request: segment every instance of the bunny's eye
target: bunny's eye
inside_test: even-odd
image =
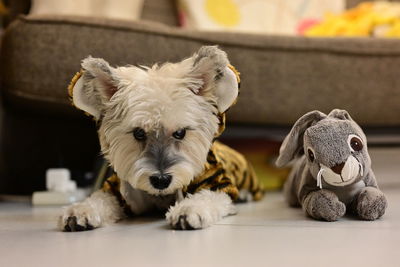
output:
[[[355,135],[350,135],[348,138],[348,142],[350,149],[352,152],[359,151],[363,149],[363,144],[361,140],[362,139]]]
[[[309,148],[307,152],[308,153],[308,157],[311,162],[314,162],[315,158],[314,152]]]

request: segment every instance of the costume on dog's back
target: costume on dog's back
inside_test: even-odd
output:
[[[246,201],[248,196],[247,194],[241,195],[240,191],[250,193],[254,200],[259,200],[263,194],[263,190],[250,163],[245,159],[243,155],[229,147],[215,140],[209,152],[203,173],[195,178],[189,185],[185,191],[192,194],[203,189],[208,189],[212,191],[222,191],[226,193],[235,201]]]

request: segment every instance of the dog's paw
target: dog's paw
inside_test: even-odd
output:
[[[207,226],[202,224],[202,220],[203,220],[199,214],[192,214],[188,215],[184,214],[185,215],[179,215],[171,217],[171,219],[167,219],[172,227],[173,229],[180,230],[190,230],[201,229],[209,226],[207,224]]]
[[[224,193],[218,192],[213,192],[206,190],[201,191],[201,192],[191,195],[180,202],[171,207],[167,213],[166,218],[172,228],[182,230],[187,230],[200,229],[208,227],[219,221],[222,217],[236,213],[236,208],[233,204],[229,196]]]
[[[215,220],[207,209],[200,209],[194,206],[186,206],[182,205],[174,208],[176,209],[171,209],[166,215],[167,220],[173,229],[182,230],[189,230],[200,229],[208,227],[215,223]]]
[[[167,220],[173,229],[180,230],[189,230],[200,229],[208,227],[215,223],[216,221],[207,209],[201,209],[194,206],[178,205],[169,211],[166,215]]]
[[[72,205],[66,208],[63,213],[59,218],[58,224],[58,228],[63,231],[70,232],[91,230],[100,226],[101,224],[101,220],[99,215],[91,206],[84,202],[85,203],[80,203]]]

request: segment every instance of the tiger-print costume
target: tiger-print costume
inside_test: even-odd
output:
[[[184,192],[193,194],[203,189],[208,189],[212,191],[221,191],[226,193],[231,197],[233,201],[246,201],[246,199],[241,199],[239,192],[244,190],[251,194],[254,200],[260,200],[264,192],[250,163],[245,159],[243,155],[229,147],[215,140],[208,154],[204,172],[195,178],[184,191]]]

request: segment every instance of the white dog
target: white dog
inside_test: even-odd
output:
[[[232,200],[260,199],[263,193],[251,167],[241,154],[213,140],[222,132],[224,125],[224,113],[236,100],[238,93],[238,74],[230,65],[225,52],[213,46],[205,46],[191,57],[174,64],[168,63],[150,68],[132,66],[113,68],[105,60],[88,57],[82,63],[83,72],[74,77],[70,90],[74,105],[92,115],[98,121],[99,127],[98,131],[103,154],[117,173],[109,178],[102,189],[94,193],[84,201],[66,208],[59,220],[59,229],[66,231],[76,231],[89,230],[121,219],[130,214],[138,215],[156,209],[168,211],[166,217],[171,226],[177,229],[196,229],[210,226],[223,217],[236,212]]]

